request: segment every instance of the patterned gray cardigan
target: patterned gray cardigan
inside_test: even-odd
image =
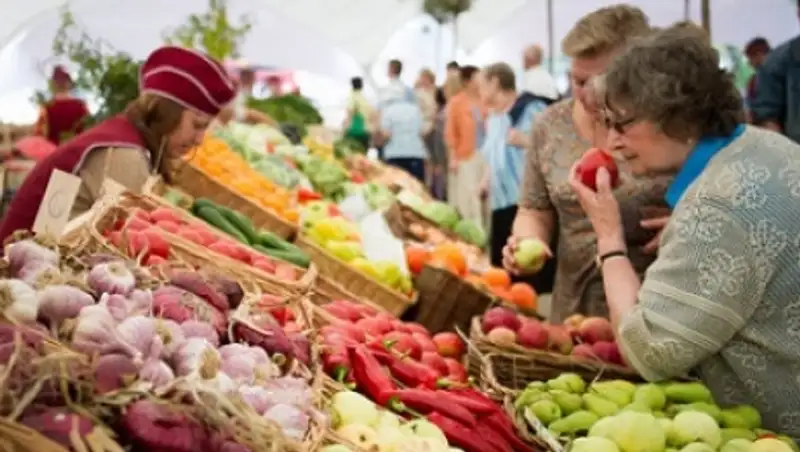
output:
[[[647,379],[653,381],[673,378],[694,371],[710,388],[719,404],[752,404],[762,412],[764,426],[800,440],[800,145],[778,134],[748,126],[744,133],[713,158],[698,179],[691,185],[677,205],[663,234],[658,258],[645,274],[637,307],[622,320],[620,327],[620,345],[631,365]]]

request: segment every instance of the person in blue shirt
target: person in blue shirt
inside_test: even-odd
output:
[[[384,100],[381,114],[380,135],[379,139],[383,142],[383,158],[388,163],[406,171],[423,183],[425,179],[425,164],[428,154],[423,138],[424,120],[423,115],[418,103],[413,98],[409,99],[401,89],[393,92],[388,92]]]
[[[526,149],[530,144],[530,134],[535,116],[546,108],[546,103],[529,93],[518,94],[514,70],[506,63],[496,63],[485,68],[480,75],[480,87],[481,99],[485,104],[489,112],[486,121],[486,130],[481,152],[487,164],[487,170],[481,183],[480,190],[483,196],[488,198],[491,212],[490,228],[491,232],[490,251],[491,263],[495,266],[502,267],[502,250],[510,235],[512,226],[517,212],[517,205]]]

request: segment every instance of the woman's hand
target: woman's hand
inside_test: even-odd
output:
[[[642,220],[640,224],[643,229],[657,231],[656,235],[648,243],[643,246],[642,251],[648,254],[657,254],[663,229],[669,221],[670,215],[663,216]]]
[[[597,237],[598,255],[613,251],[625,250],[626,248],[619,206],[612,192],[610,175],[605,168],[598,168],[596,176],[597,193],[593,191],[578,180],[575,176],[575,167],[573,167],[569,183],[575,192],[582,207],[592,225]]]
[[[519,244],[524,238],[518,238],[512,235],[508,240],[502,251],[503,257],[503,267],[512,274],[518,276],[537,272],[540,268],[535,271],[527,271],[522,267],[519,264],[516,259],[515,254]],[[542,241],[539,241],[543,249],[543,253],[546,255],[545,260],[552,258],[552,252],[546,244]]]

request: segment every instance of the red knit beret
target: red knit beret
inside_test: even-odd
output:
[[[140,92],[145,93],[152,93],[173,100],[186,107],[215,117],[235,96],[235,85],[220,63],[198,51],[174,46],[164,46],[152,52],[142,66],[140,76]]]

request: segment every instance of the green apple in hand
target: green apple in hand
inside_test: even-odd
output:
[[[548,246],[540,240],[535,238],[527,238],[519,241],[515,250],[514,257],[517,264],[523,271],[534,273],[540,271],[545,264],[549,256]]]

